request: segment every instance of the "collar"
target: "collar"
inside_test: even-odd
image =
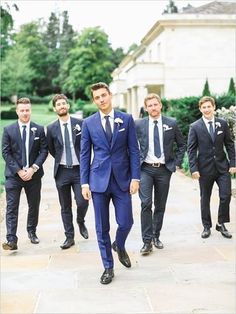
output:
[[[210,120],[206,119],[203,115],[202,118],[205,124],[208,125],[209,122],[211,121],[214,127],[215,122],[215,118],[213,117],[214,118]]]
[[[103,118],[108,115],[110,116],[110,118],[114,119],[114,109],[112,109],[109,114],[104,114],[103,112],[99,111],[101,119],[105,119]]]
[[[26,128],[29,128],[30,124],[30,121],[26,122],[28,123],[22,123],[19,119],[18,122],[20,129],[21,129],[23,125],[26,125]]]
[[[71,126],[71,121],[70,116],[67,121],[62,121],[64,120],[59,119],[60,126],[63,127],[64,124],[67,123],[69,127],[70,124]]]

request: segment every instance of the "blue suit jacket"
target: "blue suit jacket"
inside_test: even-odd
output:
[[[2,154],[4,159],[6,163],[5,172],[5,177],[15,177],[17,173],[22,167],[22,142],[21,135],[18,122],[12,124],[5,127],[3,132],[2,143]],[[29,166],[32,166],[34,163],[39,166],[39,170],[33,174],[34,178],[42,177],[44,173],[42,166],[48,154],[47,144],[44,129],[44,127],[37,124],[33,122],[30,122],[29,150]]]
[[[114,122],[114,128],[111,146],[108,142],[101,121],[100,113],[98,112],[85,119],[82,127],[81,146],[80,164],[81,184],[89,184],[91,191],[101,193],[107,190],[111,173],[112,172],[119,186],[122,191],[128,191],[131,179],[140,179],[140,158],[134,123],[132,116],[126,113],[114,111],[114,120],[119,117],[124,123],[118,123]],[[93,149],[93,159],[90,166],[91,157],[92,147]]]

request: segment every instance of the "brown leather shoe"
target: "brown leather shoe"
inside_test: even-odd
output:
[[[9,241],[7,242],[6,242],[2,244],[2,248],[5,250],[16,250],[18,249],[17,244],[16,242]]]

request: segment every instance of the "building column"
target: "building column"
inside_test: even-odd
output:
[[[137,106],[138,104],[137,113],[139,117],[140,110],[143,106],[144,108],[144,98],[147,96],[148,92],[147,88],[144,86],[139,86],[137,92]]]

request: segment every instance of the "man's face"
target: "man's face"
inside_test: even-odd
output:
[[[97,106],[104,114],[109,114],[112,109],[112,104],[111,100],[112,98],[112,94],[108,92],[106,88],[100,88],[100,89],[93,91],[93,100],[94,102]]]
[[[58,99],[55,104],[54,111],[55,112],[56,112],[59,117],[62,117],[67,115],[69,111],[70,106],[69,105],[65,99]]]
[[[207,120],[211,120],[214,117],[215,107],[210,101],[207,101],[203,103],[199,109],[202,114]]]
[[[156,98],[152,98],[152,99],[147,100],[145,106],[145,110],[148,112],[149,116],[153,118],[154,119],[160,118],[159,117],[161,113],[162,105]]]
[[[31,115],[31,104],[21,104],[21,103],[17,105],[16,112],[20,121],[20,122],[25,123],[29,122]]]

